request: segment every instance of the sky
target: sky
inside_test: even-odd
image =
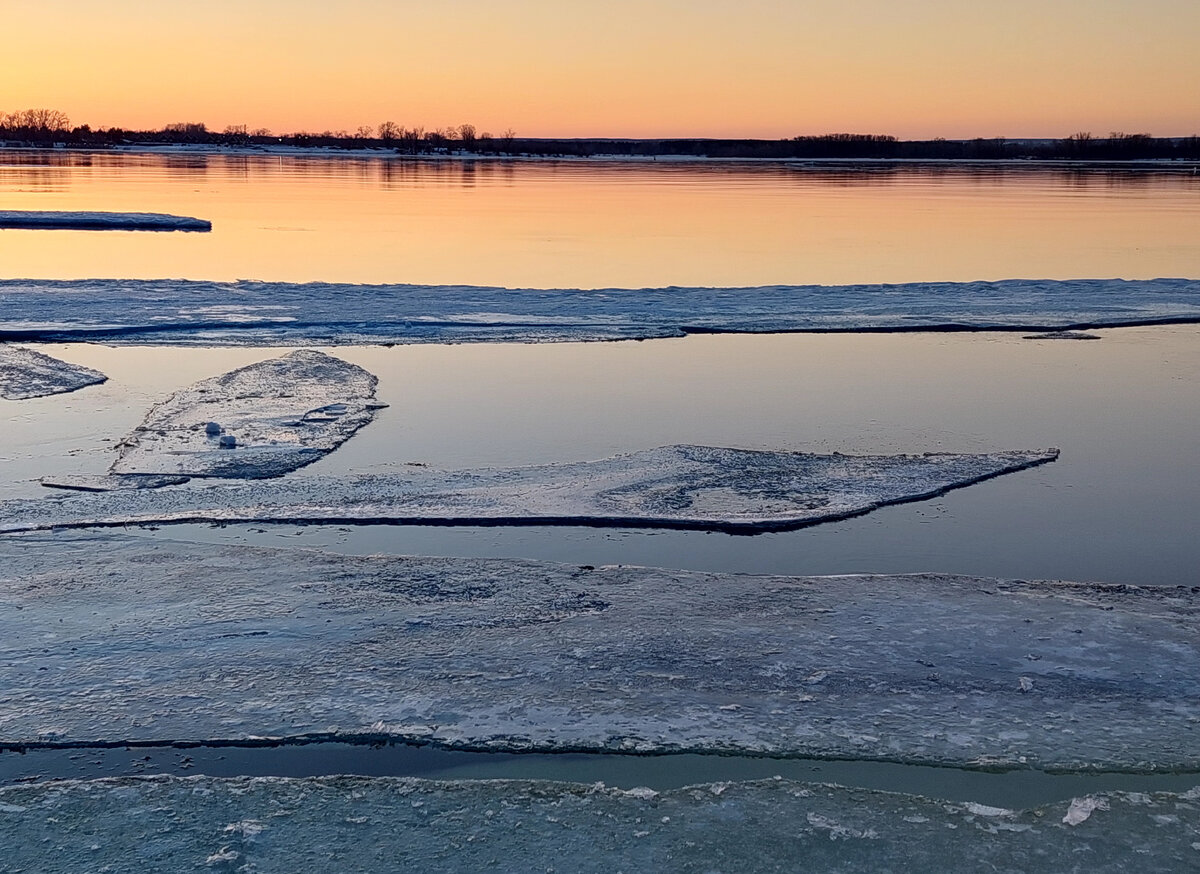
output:
[[[432,129],[472,122],[481,133],[514,130],[519,136],[738,137],[775,138],[836,132],[881,133],[902,137],[1062,137],[1078,131],[1188,135],[1200,133],[1200,2],[1190,0],[1007,0],[1001,3],[931,0],[460,0],[0,0],[5,45],[0,57],[0,112],[36,107],[62,110],[76,123],[152,130],[176,121],[205,122],[212,130],[239,124],[281,132],[374,128],[383,121]]]

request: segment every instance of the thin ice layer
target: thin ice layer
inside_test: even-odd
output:
[[[210,231],[212,226],[210,221],[189,217],[158,213],[69,211],[0,210],[0,229],[60,229],[93,230]]]
[[[76,873],[85,870],[297,872],[317,870],[347,872],[573,871],[820,872],[1109,872],[1194,870],[1200,858],[1200,793],[1105,793],[1022,811],[942,802],[918,796],[778,780],[693,786],[667,792],[536,781],[438,781],[340,776],[323,778],[129,778],[0,787],[0,836],[9,870]],[[1076,822],[1071,812],[1087,808],[1088,816]]]
[[[257,522],[528,525],[541,524],[686,528],[748,532],[791,529],[868,512],[881,506],[917,500],[1057,459],[1058,450],[881,456],[822,455],[680,445],[664,447],[598,461],[449,472],[413,467],[403,473],[339,477],[314,477],[154,492],[114,492],[73,496],[58,500],[19,500],[0,503],[0,533],[51,528],[187,522]]]
[[[0,343],[0,397],[11,400],[27,399],[74,391],[87,386],[106,382],[107,376],[95,370],[63,361],[37,351]]]
[[[193,477],[260,478],[279,476],[324,457],[369,422],[382,404],[375,402],[376,377],[362,368],[314,350],[298,350],[283,357],[258,362],[203,381],[175,393],[151,409],[142,424],[119,444],[119,457],[110,470],[115,475],[179,475]],[[233,445],[222,449],[222,440]]]
[[[1200,769],[1195,733],[1200,714],[1200,593],[1189,589],[995,580],[941,575],[817,577],[742,576],[628,567],[584,567],[516,560],[345,556],[322,552],[178,543],[159,538],[61,535],[0,538],[0,741],[8,745],[162,743],[261,738],[399,739],[454,748],[506,751],[740,752],[938,764],[1109,770]]]
[[[686,333],[891,330],[1060,329],[1200,320],[1200,279],[1090,279],[834,286],[773,286],[742,288],[562,289],[512,289],[466,286],[377,285],[307,283],[90,279],[90,280],[0,280],[0,336],[23,339],[103,338],[110,343],[274,345],[616,340],[682,336]]]

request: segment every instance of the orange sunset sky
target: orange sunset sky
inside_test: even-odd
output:
[[[177,121],[204,121],[211,129],[237,123],[279,131],[352,129],[389,120],[408,126],[441,127],[468,122],[496,134],[511,126],[521,136],[739,136],[772,138],[843,131],[922,137],[1059,137],[1079,130],[1141,132],[1164,136],[1200,133],[1200,2],[1196,0],[1014,0],[987,4],[962,0],[740,0],[616,0],[556,3],[545,0],[392,0],[204,0],[0,0],[4,48],[0,56],[0,112],[36,107],[59,108],[76,123],[153,129]]]

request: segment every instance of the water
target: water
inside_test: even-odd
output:
[[[943,496],[801,531],[755,536],[571,528],[459,529],[408,527],[175,526],[141,536],[328,548],[342,551],[529,557],[588,564],[629,563],[727,571],[799,574],[926,571],[1165,585],[1198,585],[1200,497],[1200,379],[1200,327],[1104,330],[1099,341],[1026,341],[1018,334],[704,337],[637,343],[328,349],[380,375],[380,397],[392,406],[339,451],[298,475],[384,470],[412,461],[449,468],[595,458],[670,443],[872,453],[1061,447],[1060,461]],[[971,279],[1200,276],[1200,178],[1183,174],[1002,170],[825,171],[788,167],[409,162],[391,159],[25,153],[0,151],[0,209],[137,210],[193,215],[214,221],[212,234],[0,231],[0,269],[5,277],[160,277],[437,283],[568,287],[885,282]],[[46,346],[46,352],[107,372],[111,382],[70,395],[13,404],[0,456],[0,496],[38,495],[37,475],[103,472],[117,440],[139,423],[148,406],[179,386],[273,355],[279,350],[125,348]],[[387,764],[386,755],[338,748],[286,765],[262,750],[241,753],[228,773],[356,772],[528,776],[672,783],[683,760],[616,758],[602,765],[524,758]],[[1009,791],[1006,776],[975,774],[963,786],[907,770],[845,763],[819,779],[1020,803],[1079,788],[1051,782]],[[127,766],[89,755],[44,766],[59,775],[102,775]],[[761,776],[761,759],[695,764],[699,775]],[[1100,777],[1087,791],[1125,785]]]

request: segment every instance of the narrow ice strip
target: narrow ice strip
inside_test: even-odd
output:
[[[28,211],[0,210],[0,229],[64,229],[89,230],[209,231],[213,228],[211,222],[197,218],[156,213],[71,211]]]
[[[69,392],[88,386],[105,382],[107,377],[98,371],[63,361],[33,350],[0,343],[0,397],[10,400],[21,400]]]
[[[698,785],[665,792],[539,781],[439,781],[341,776],[320,778],[147,777],[42,783],[0,787],[0,839],[5,845],[5,862],[15,871],[151,870],[310,871],[319,857],[321,870],[364,872],[558,871],[605,871],[707,871],[752,872],[805,871],[884,871],[1107,872],[1192,870],[1199,855],[1200,793],[1110,793],[1092,797],[1095,813],[1075,826],[1062,822],[1066,802],[1017,812],[922,797],[780,780]]]
[[[262,478],[279,476],[322,458],[371,421],[377,410],[387,405],[375,402],[376,377],[362,368],[314,350],[297,350],[284,357],[258,362],[203,381],[175,393],[152,408],[141,425],[118,445],[119,456],[110,471],[119,477],[155,475],[197,477]],[[64,481],[48,484],[69,487]]]
[[[324,552],[178,543],[156,537],[56,535],[0,538],[0,743],[7,745],[165,744],[264,739],[397,740],[490,751],[728,752],[961,766],[1132,771],[1200,769],[1195,727],[1200,717],[1200,593],[1187,589],[997,580],[943,575],[800,577],[730,575],[616,566],[596,568],[516,560],[342,556]]]
[[[110,343],[273,345],[615,340],[678,337],[689,333],[829,331],[1002,330],[1047,330],[1177,322],[1200,322],[1200,279],[1082,279],[1069,281],[1020,279],[991,282],[930,282],[891,285],[773,286],[743,288],[525,289],[455,286],[93,279],[89,280],[0,280],[0,337],[29,340],[102,339]]]
[[[303,523],[505,525],[575,525],[701,529],[748,533],[792,529],[866,513],[879,507],[928,498],[987,479],[1053,461],[1059,450],[881,456],[827,455],[676,445],[588,462],[447,472],[414,467],[402,473],[337,477],[316,477],[160,491],[115,491],[58,498],[0,502],[0,533],[56,528],[195,522],[280,522]],[[234,465],[241,450],[224,450]],[[135,470],[122,462],[119,474]]]

